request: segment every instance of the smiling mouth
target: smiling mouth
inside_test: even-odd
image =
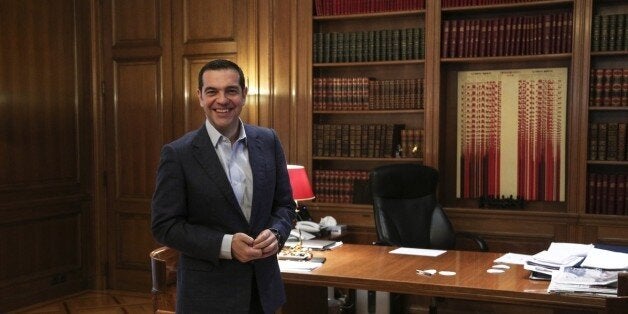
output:
[[[233,109],[227,108],[221,108],[217,109],[214,109],[215,112],[220,113],[227,113],[231,111]]]

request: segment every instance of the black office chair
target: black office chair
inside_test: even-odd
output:
[[[436,198],[436,189],[438,181],[438,171],[433,168],[417,164],[393,164],[378,167],[371,171],[370,180],[373,199],[373,208],[378,240],[375,244],[405,247],[435,249],[454,249],[456,244],[456,238],[463,237],[470,239],[477,244],[479,250],[488,252],[488,246],[482,238],[472,233],[456,232]],[[391,294],[391,305],[400,305],[402,296],[397,294]],[[432,299],[430,307],[430,313],[436,313],[436,300]],[[401,308],[391,308],[391,312],[400,312]]]
[[[436,198],[436,189],[438,181],[438,171],[434,168],[417,164],[394,164],[377,167],[370,174],[370,178],[373,200],[373,206],[375,222],[379,244],[417,248],[440,249],[451,249],[455,248],[457,238],[462,237],[470,239],[476,243],[479,251],[488,251],[488,247],[485,241],[476,234],[464,232],[456,232]]]

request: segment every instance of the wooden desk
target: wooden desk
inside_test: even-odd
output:
[[[394,248],[382,246],[358,245],[346,244],[332,251],[319,252],[315,254],[328,258],[322,268],[306,273],[282,272],[284,282],[289,285],[324,286],[381,291],[468,300],[539,306],[561,309],[586,310],[596,312],[605,312],[606,302],[604,298],[584,296],[549,294],[546,291],[549,282],[528,280],[529,272],[519,265],[510,265],[512,268],[500,274],[490,274],[485,271],[493,266],[493,261],[503,253],[459,251],[449,251],[439,257],[427,257],[393,254],[388,253]],[[455,276],[434,275],[429,277],[416,274],[416,269],[431,269],[452,271],[457,272]]]

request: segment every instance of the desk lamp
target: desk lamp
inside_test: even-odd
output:
[[[292,192],[296,205],[296,210],[297,220],[303,220],[304,217],[301,217],[299,213],[301,208],[298,203],[300,201],[311,200],[315,198],[313,191],[306,172],[304,167],[300,165],[287,165],[290,182],[292,188]]]

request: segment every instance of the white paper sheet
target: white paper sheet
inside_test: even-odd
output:
[[[397,254],[413,255],[420,256],[424,256],[435,257],[440,255],[446,252],[445,250],[434,250],[428,249],[408,248],[402,247],[391,251],[388,253]]]
[[[599,268],[602,269],[613,270],[628,269],[628,254],[624,253],[610,251],[601,249],[593,248],[589,252],[584,260],[581,265],[581,267]]]
[[[502,263],[509,264],[524,265],[531,257],[531,255],[514,253],[507,253],[494,260],[495,263]]]

